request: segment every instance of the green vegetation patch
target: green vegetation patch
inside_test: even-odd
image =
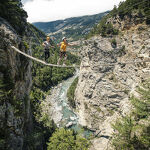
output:
[[[140,97],[140,98],[131,97],[131,101],[134,107],[134,108],[130,115],[126,116],[119,120],[114,124],[113,123],[113,128],[117,131],[114,135],[113,140],[113,144],[116,150],[149,150],[150,144],[150,82],[149,80],[144,83],[143,83],[142,87],[138,88],[138,90],[137,90],[141,96]]]
[[[75,91],[77,86],[78,80],[78,76],[73,82],[68,90],[67,95],[69,103],[72,108],[76,108],[75,100],[74,99]]]
[[[59,129],[57,129],[55,133],[53,133],[52,137],[50,137],[48,145],[48,150],[88,150],[89,146],[90,146],[90,142],[89,141],[78,134],[71,130],[66,130],[63,128]]]
[[[99,24],[95,26],[94,27],[87,36],[86,38],[89,38],[95,35],[99,35],[99,34],[103,37],[111,36],[114,35],[118,35],[119,31],[120,30],[115,29],[112,24],[107,22],[107,19],[110,17],[109,14],[105,16],[101,19],[101,20]]]
[[[148,0],[127,0],[123,2],[120,2],[119,6],[117,9],[116,5],[112,11],[111,10],[111,15],[114,16],[118,15],[123,19],[127,14],[127,16],[132,17],[131,15],[133,14],[131,13],[136,13],[139,19],[140,17],[141,21],[142,21],[145,16],[146,23],[149,24],[150,22],[150,1]]]
[[[113,36],[113,35],[117,35],[119,34],[119,30],[114,28],[113,25],[107,20],[110,18],[116,17],[117,15],[123,20],[127,15],[130,18],[132,18],[133,13],[138,19],[138,23],[146,22],[146,24],[150,24],[150,1],[148,0],[127,0],[119,3],[118,9],[115,5],[114,8],[109,14],[108,14],[102,18],[98,25],[95,25],[88,35],[87,34],[86,38],[89,38],[95,35],[100,35],[104,37]]]
[[[27,23],[26,24],[27,13],[23,10],[21,1],[19,0],[2,0],[0,4],[0,13],[1,17],[7,20],[14,28],[18,33],[22,35],[25,31],[25,30]]]

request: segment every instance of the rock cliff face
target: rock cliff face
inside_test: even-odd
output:
[[[23,42],[17,34],[15,30],[10,26],[8,22],[7,22],[1,18],[0,19],[0,149],[6,149],[19,150],[23,149],[24,138],[26,134],[28,134],[32,128],[31,110],[30,105],[29,94],[31,86],[32,81],[31,76],[31,61],[23,56],[19,54],[9,47],[9,43],[10,44],[18,48],[22,51],[26,53],[29,53],[25,43]]]
[[[135,61],[140,61],[144,60],[149,59],[150,55],[150,27],[143,25],[137,25],[121,33],[124,33],[116,37],[117,45],[112,47],[112,38],[93,37],[91,40],[85,41],[85,45],[81,51],[82,60],[78,85],[75,93],[77,109],[80,124],[89,128],[96,131],[97,138],[92,141],[93,145],[90,150],[104,150],[109,149],[109,150],[113,147],[109,145],[112,134],[114,132],[111,126],[111,122],[112,123],[121,116],[129,113],[132,108],[130,104],[129,96],[132,94],[136,94],[135,90],[138,85],[146,79],[150,77],[150,63],[129,63]],[[112,64],[114,63],[118,63],[120,62],[126,62],[127,64]]]
[[[109,23],[113,24],[113,27],[116,27],[114,28],[122,30],[129,29],[134,26],[141,24],[146,21],[146,17],[145,16],[141,14],[131,12],[133,13],[129,15],[131,16],[126,16],[128,15],[124,16],[123,20],[119,15],[117,15],[114,17],[109,18],[107,21],[107,23]]]

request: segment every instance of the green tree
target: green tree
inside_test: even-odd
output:
[[[150,144],[150,106],[150,80],[144,82],[140,88],[139,87],[137,91],[140,95],[140,98],[136,98],[133,96],[131,97],[131,101],[134,108],[130,115],[125,117],[120,120],[117,121],[113,126],[113,127],[116,131],[113,138],[113,144],[116,150],[149,150]]]
[[[86,139],[76,134],[71,130],[66,130],[63,128],[59,129],[57,129],[55,133],[53,133],[52,137],[50,137],[48,145],[48,150],[87,150],[90,145],[89,141]]]
[[[112,24],[107,22],[108,19],[114,17],[118,16],[117,15],[123,20],[125,16],[129,16],[127,17],[132,18],[133,13],[134,14],[138,14],[135,16],[138,18],[138,22],[140,22],[141,23],[146,21],[146,24],[150,24],[150,1],[148,0],[127,0],[119,3],[118,9],[115,5],[114,8],[108,15],[107,15],[103,17],[100,21],[98,25],[94,26],[92,30],[90,32],[86,37],[86,38],[90,38],[92,36],[99,34],[104,37],[112,35],[118,35],[119,31],[118,30],[114,28]]]
[[[78,76],[73,82],[67,92],[68,102],[69,100],[70,105],[72,108],[76,108],[74,97],[76,88],[78,81]]]
[[[26,28],[27,24],[26,19],[27,17],[27,13],[23,10],[21,0],[2,0],[0,4],[0,17],[1,17],[7,20],[14,28],[18,33],[22,35],[24,32]]]
[[[132,118],[130,117],[132,116],[127,116],[123,118],[121,119],[123,120],[118,120],[113,126],[113,127],[117,132],[118,133],[114,134],[113,145],[114,145],[116,150],[133,150],[132,141],[133,143],[132,136],[132,131],[134,126],[134,122]]]

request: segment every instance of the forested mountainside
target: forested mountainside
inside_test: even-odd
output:
[[[54,21],[50,22],[37,22],[32,24],[34,25],[41,30],[47,34],[54,36],[56,39],[57,40],[61,40],[62,37],[65,36],[71,40],[77,40],[84,37],[87,33],[88,34],[92,27],[100,21],[102,17],[109,13],[109,11],[106,12],[94,15],[88,16],[78,17],[70,18],[63,20]]]
[[[90,32],[87,37],[88,38],[94,35],[99,35],[99,34],[104,37],[106,36],[117,35],[119,34],[119,30],[129,29],[131,27],[135,25],[137,25],[144,22],[148,25],[150,24],[150,1],[148,0],[127,0],[120,3],[117,9],[116,5],[113,10],[101,20],[99,24],[94,27]]]
[[[100,21],[100,23],[92,29],[87,38],[88,40],[84,41],[84,45],[81,49],[81,55],[82,59],[81,64],[80,73],[77,86],[75,93],[75,104],[78,114],[80,124],[92,130],[96,130],[96,137],[92,141],[92,145],[91,150],[144,150],[148,150],[150,146],[150,139],[149,141],[150,133],[150,100],[149,96],[150,86],[149,88],[150,80],[150,28],[149,23],[150,1],[142,0],[143,1],[135,0],[127,0],[124,2],[120,3],[119,7],[114,9]]]

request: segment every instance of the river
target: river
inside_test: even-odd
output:
[[[68,90],[75,78],[79,76],[79,70],[77,69],[73,77],[70,78],[64,81],[55,87],[54,86],[51,90],[51,94],[49,94],[44,102],[45,103],[44,108],[45,114],[46,112],[51,120],[52,118],[57,126],[58,127],[62,127],[71,128],[75,130],[76,132],[80,132],[82,131],[84,135],[88,137],[91,132],[88,130],[81,131],[83,129],[78,123],[78,117],[74,111],[73,111],[69,105],[67,97],[67,92]]]

